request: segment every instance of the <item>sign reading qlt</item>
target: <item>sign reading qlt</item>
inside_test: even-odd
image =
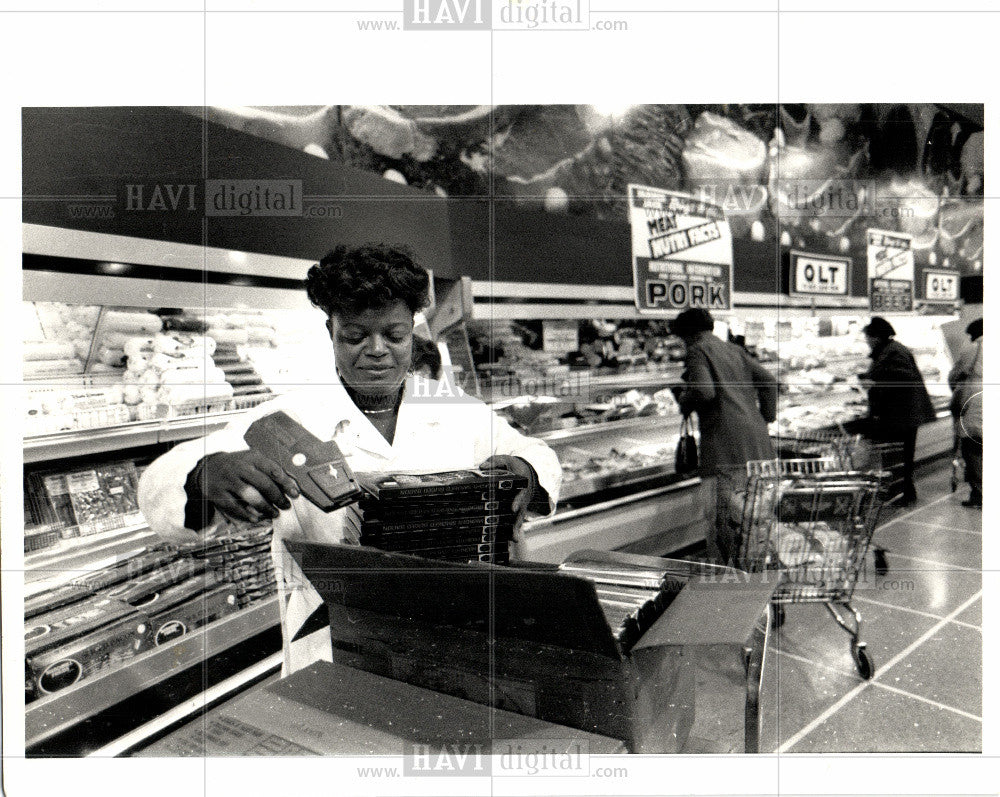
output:
[[[927,270],[925,274],[925,297],[927,301],[955,302],[959,297],[959,275],[955,272],[933,271]]]
[[[790,294],[795,295],[812,295],[845,296],[849,295],[851,259],[835,257],[812,255],[794,251],[790,253],[791,267],[791,275]]]

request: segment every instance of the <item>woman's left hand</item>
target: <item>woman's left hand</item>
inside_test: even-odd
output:
[[[482,469],[505,469],[527,479],[529,486],[518,493],[512,501],[512,509],[515,515],[514,524],[514,530],[517,531],[523,523],[533,492],[532,485],[537,481],[534,472],[530,465],[522,458],[509,455],[493,455],[478,466]]]

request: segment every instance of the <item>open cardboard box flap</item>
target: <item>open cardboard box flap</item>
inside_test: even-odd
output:
[[[559,569],[570,575],[577,567],[605,569],[612,572],[617,568],[636,575],[645,572],[655,577],[666,576],[667,581],[684,584],[676,597],[633,647],[631,651],[667,646],[684,646],[746,643],[767,607],[778,585],[780,574],[773,572],[751,574],[722,565],[636,554],[588,549],[575,552],[566,558]]]
[[[778,585],[777,573],[750,574],[731,570],[728,574],[710,579],[694,578],[685,585],[673,601],[633,647],[633,651],[664,646],[690,646],[694,645],[743,644],[747,642],[766,609]]]

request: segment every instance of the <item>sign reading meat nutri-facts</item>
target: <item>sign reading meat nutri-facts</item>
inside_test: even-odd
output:
[[[732,308],[732,238],[728,222],[721,207],[686,194],[646,186],[630,185],[628,189],[632,247],[635,301],[640,313],[663,315],[691,308],[726,311]]]
[[[913,310],[914,282],[914,255],[911,235],[897,232],[869,229],[867,233],[867,252],[870,306],[872,312],[909,312]]]

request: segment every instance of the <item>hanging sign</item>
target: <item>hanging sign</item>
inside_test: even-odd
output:
[[[640,313],[652,315],[673,314],[680,310],[692,308],[720,311],[732,309],[732,269],[733,255],[731,231],[721,206],[699,200],[692,195],[639,185],[628,185],[628,191],[632,246],[635,301]]]
[[[913,310],[914,294],[914,255],[911,235],[897,232],[869,229],[867,233],[867,249],[870,308],[874,312],[909,312]]]
[[[924,296],[927,302],[955,303],[959,298],[959,272],[952,271],[924,270],[925,286]]]
[[[849,296],[851,258],[834,256],[810,254],[793,250],[790,254],[790,294],[802,296]]]

